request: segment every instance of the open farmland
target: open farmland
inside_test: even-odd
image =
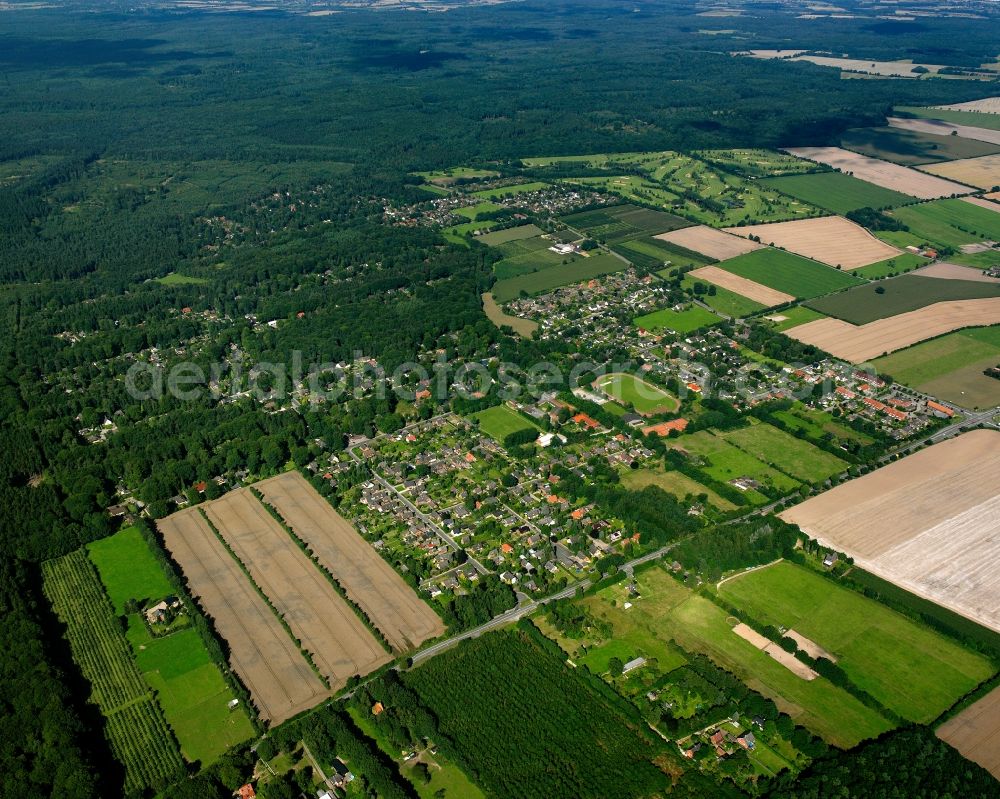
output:
[[[718,589],[721,596],[759,622],[793,630],[828,651],[856,685],[908,720],[926,724],[995,672],[988,659],[963,648],[943,635],[825,577],[789,562],[780,562],[723,582]]]
[[[343,686],[351,676],[369,673],[390,659],[389,655],[330,583],[248,489],[237,489],[204,506],[205,514],[246,569],[253,581],[265,595],[312,658],[320,672],[330,680],[335,689]]]
[[[699,225],[659,235],[656,238],[701,254],[718,261],[729,259],[759,249],[763,246],[754,241],[727,233],[721,230],[703,225]]]
[[[655,271],[666,268],[673,269],[686,266],[697,267],[710,263],[714,260],[699,253],[664,240],[661,236],[630,239],[612,246],[613,251],[623,256],[642,268]]]
[[[873,364],[880,374],[888,374],[899,382],[964,407],[982,408],[1000,405],[1000,381],[983,374],[986,368],[1000,366],[1000,326],[961,330],[914,346],[875,360]]]
[[[864,207],[877,208],[892,207],[915,202],[917,198],[866,182],[840,172],[820,172],[818,173],[768,179],[766,183],[784,193],[834,213],[843,214]]]
[[[839,458],[806,442],[765,423],[756,423],[746,427],[724,432],[718,434],[721,438],[762,461],[804,482],[817,483],[846,470],[848,464]]]
[[[682,334],[686,334],[703,327],[721,323],[722,318],[697,305],[694,304],[682,311],[676,311],[670,308],[662,309],[636,318],[632,321],[635,326],[644,330],[653,331],[668,329]]]
[[[959,714],[942,724],[937,730],[937,736],[959,751],[963,756],[987,769],[995,778],[1000,779],[1000,688],[996,688],[984,697],[963,710]]]
[[[1000,126],[997,122],[1000,117],[988,117],[984,115],[975,115],[965,112],[935,111],[931,113],[942,118],[916,119],[890,117],[886,120],[891,127],[909,131],[945,136],[953,136],[996,145],[1000,144]]]
[[[267,503],[274,507],[298,537],[307,545],[319,562],[340,584],[350,599],[363,611],[397,652],[406,651],[444,633],[444,626],[439,617],[349,523],[296,471],[283,474],[255,484]]]
[[[875,158],[910,166],[960,159],[973,158],[1000,152],[1000,145],[955,136],[926,133],[890,127],[853,129],[845,132],[841,139],[841,147]]]
[[[519,296],[521,291],[531,294],[539,294],[557,287],[587,280],[607,274],[623,270],[630,265],[613,255],[603,252],[585,258],[581,257],[569,263],[552,266],[537,271],[498,281],[493,288],[493,295],[498,302],[507,302]]]
[[[476,240],[488,246],[498,246],[505,243],[525,239],[529,239],[540,235],[543,231],[533,224],[526,224],[489,233],[480,235]]]
[[[968,187],[889,162],[875,159],[835,147],[800,147],[786,149],[793,155],[822,163],[881,187],[922,199],[933,199],[972,192]]]
[[[611,623],[614,629],[614,640],[625,636],[639,650],[654,656],[673,639],[687,651],[705,654],[722,667],[729,670],[753,689],[770,698],[796,721],[834,745],[848,747],[865,738],[875,736],[891,727],[888,721],[845,691],[821,677],[810,680],[804,679],[734,632],[735,620],[713,602],[687,589],[661,568],[651,568],[635,574],[642,599],[632,599],[633,606],[626,611],[622,606],[628,598],[624,584],[614,585],[582,600],[582,604],[597,617]]]
[[[975,158],[965,159],[923,166],[921,170],[949,179],[988,190],[1000,185],[1000,154],[995,154]]]
[[[994,114],[1000,114],[1000,97],[995,96],[986,98],[947,105],[934,106],[935,109],[954,111],[961,111]]]
[[[852,269],[889,259],[900,254],[899,250],[879,240],[859,225],[837,215],[813,219],[734,228],[728,231],[738,235],[759,237],[760,241],[829,265]]]
[[[707,266],[689,273],[691,277],[697,280],[703,280],[736,293],[753,301],[764,307],[776,306],[793,301],[795,297],[760,284],[714,266]]]
[[[167,548],[180,566],[191,590],[227,645],[231,665],[249,690],[262,718],[277,724],[316,704],[329,694],[277,617],[212,531],[197,508],[188,508],[157,522]]]
[[[976,280],[942,279],[938,277],[924,276],[918,271],[853,288],[847,291],[809,301],[808,305],[828,316],[832,316],[855,325],[861,325],[927,307],[942,302],[1000,297],[1000,282]]]
[[[594,387],[613,399],[633,407],[638,414],[648,416],[660,413],[670,413],[676,411],[680,405],[679,401],[668,392],[630,374],[620,373],[603,376],[595,382]]]
[[[615,243],[633,238],[658,234],[689,226],[690,222],[675,215],[633,205],[623,204],[576,213],[562,218],[563,222],[593,238],[610,243]]]
[[[849,274],[792,253],[772,248],[765,248],[719,263],[718,268],[797,298],[811,298],[860,284],[860,280]]]
[[[958,248],[965,244],[974,243],[984,240],[1000,241],[1000,213],[957,199],[951,199],[928,203],[924,203],[894,210],[888,213],[908,226],[911,234],[938,246]]]
[[[780,514],[784,520],[798,524],[808,535],[854,558],[861,568],[995,630],[1000,630],[1000,572],[996,568],[998,545],[996,531],[1000,516],[1000,431],[975,430],[932,446],[812,498]]]
[[[699,281],[696,271],[683,275],[682,287],[694,291],[699,283],[704,287],[708,282],[716,286],[714,294],[705,293],[700,295],[699,299],[718,313],[735,318],[744,317],[765,309],[765,305],[750,298],[746,295],[726,288],[721,284],[736,285],[731,281],[746,281],[741,284],[745,290],[754,287],[754,292],[773,292],[768,288],[720,270],[721,274],[716,276],[718,280],[706,277]],[[660,274],[665,277],[669,275]]]
[[[806,323],[788,330],[787,335],[801,342],[814,345],[835,356],[856,364],[962,328],[995,324],[1000,318],[1000,297],[939,302],[920,309],[856,326],[838,319],[828,318]]]

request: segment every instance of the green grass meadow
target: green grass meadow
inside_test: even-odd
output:
[[[681,334],[686,334],[703,327],[719,324],[723,321],[720,317],[701,307],[693,304],[683,311],[675,311],[671,309],[663,309],[635,318],[632,323],[637,327],[651,331],[670,329]]]
[[[766,423],[756,423],[746,427],[718,434],[727,442],[799,480],[809,483],[820,482],[847,469],[848,463],[837,457]]]
[[[492,291],[497,301],[502,303],[518,297],[522,290],[530,295],[543,293],[552,289],[619,271],[625,269],[628,265],[616,257],[605,252],[585,258],[579,257],[566,264],[561,263],[539,270],[498,281],[494,286]]]
[[[865,207],[878,208],[895,207],[915,202],[917,198],[869,183],[840,172],[821,172],[810,174],[766,179],[765,183],[784,193],[834,213],[843,214]]]
[[[819,296],[860,284],[862,281],[850,274],[785,251],[767,247],[719,263],[719,267],[732,273],[793,296],[806,299]]]

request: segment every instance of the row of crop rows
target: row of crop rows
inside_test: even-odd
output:
[[[150,696],[110,714],[107,719],[107,732],[113,750],[118,758],[126,767],[126,791],[132,792],[147,786],[159,788],[183,775],[184,765],[158,704]]]
[[[43,564],[44,588],[57,614],[67,627],[67,634],[74,658],[93,687],[93,696],[107,720],[106,730],[110,743],[125,767],[127,784],[132,788],[160,785],[166,776],[177,776],[183,767],[178,746],[135,662],[131,647],[124,635],[95,568],[82,549],[64,557]]]

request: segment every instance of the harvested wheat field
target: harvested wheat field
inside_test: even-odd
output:
[[[895,584],[1000,632],[1000,538],[995,534],[1000,524],[1000,430],[975,430],[937,444],[810,499],[779,514],[785,520],[799,525],[811,537],[852,557],[859,566]]]
[[[947,105],[933,106],[935,108],[958,111],[967,111],[994,114],[1000,114],[1000,97],[990,97],[981,99]]]
[[[795,300],[793,296],[731,273],[714,266],[705,266],[689,273],[691,277],[711,283],[734,292],[768,307],[783,304]]]
[[[985,696],[937,728],[937,736],[958,750],[964,757],[978,764],[1000,779],[1000,688],[996,688]]]
[[[889,117],[887,121],[890,127],[917,132],[945,136],[956,135],[960,137],[995,144],[1000,144],[1000,130],[996,130],[952,123],[940,120],[930,119],[909,119]]]
[[[1000,278],[989,277],[981,269],[944,262],[937,262],[912,272],[914,276],[953,280],[990,283],[995,284],[1000,283]]]
[[[920,166],[920,170],[983,189],[991,189],[996,186],[1000,185],[1000,154],[976,157]]]
[[[995,192],[979,197],[964,197],[963,200],[985,209],[1000,213],[1000,192]]]
[[[674,244],[720,261],[725,260],[760,249],[762,245],[704,225],[699,225],[656,235],[655,238]]]
[[[190,590],[225,642],[229,653],[228,661],[248,690],[262,719],[277,724],[319,703],[330,693],[314,672],[280,622],[212,531],[197,508],[188,508],[161,520],[157,524],[172,557],[179,565]]]
[[[1000,324],[1000,297],[978,299],[939,302],[917,310],[878,320],[858,326],[833,318],[825,318],[791,328],[784,333],[801,342],[814,345],[835,356],[854,363],[859,363],[937,336],[966,327]]]
[[[900,250],[878,239],[862,227],[847,219],[837,216],[755,225],[726,230],[740,236],[757,236],[762,241],[829,265],[852,269],[889,259],[901,254]]]
[[[440,618],[400,576],[314,488],[297,472],[289,472],[255,484],[256,488],[314,554],[317,559],[336,579],[350,598],[382,633],[396,651],[406,651],[442,634],[445,628]]]
[[[971,193],[969,187],[912,169],[848,151],[838,147],[802,147],[798,148],[786,148],[786,152],[798,157],[824,164],[884,188],[890,189],[922,199],[933,199]]]
[[[335,690],[343,686],[351,676],[367,674],[390,660],[390,656],[322,573],[248,489],[235,490],[204,506],[205,513],[245,567],[256,584],[267,597]]]

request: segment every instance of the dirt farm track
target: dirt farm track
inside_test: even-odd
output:
[[[261,717],[277,724],[318,703],[329,693],[270,609],[208,526],[197,508],[188,508],[159,521],[158,525],[168,549],[179,564],[191,591],[228,645],[230,664],[249,691]]]
[[[1000,538],[995,534],[1000,525],[1000,430],[976,430],[942,442],[808,500],[779,514],[784,520],[796,524],[819,542],[850,555],[861,568],[995,630],[1000,631],[1000,569],[995,568],[1000,552]]]

